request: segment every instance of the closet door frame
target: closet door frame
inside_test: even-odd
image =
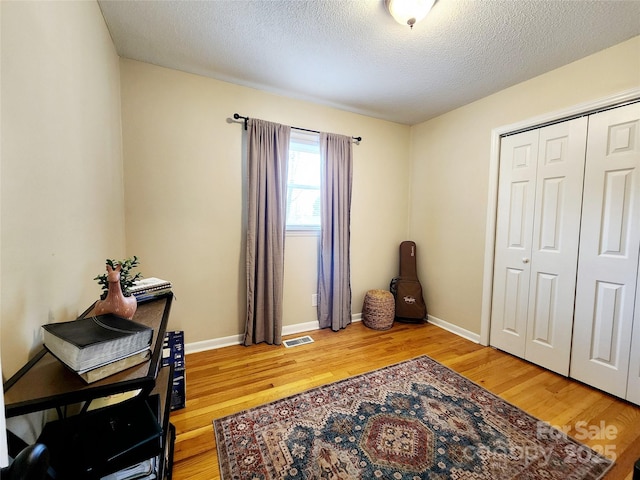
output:
[[[616,107],[629,102],[640,100],[640,88],[635,88],[596,100],[528,119],[517,123],[498,127],[492,130],[487,209],[487,220],[486,224],[483,287],[482,300],[480,344],[489,346],[493,288],[493,272],[496,235],[498,180],[500,149],[501,136],[540,127],[597,111]]]
[[[631,341],[631,354],[629,360],[629,368],[626,393],[626,399],[640,406],[640,322],[634,322]],[[638,278],[636,286],[635,319],[640,319],[640,254],[638,260]]]

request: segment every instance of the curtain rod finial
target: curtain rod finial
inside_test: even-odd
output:
[[[243,119],[244,123],[244,130],[247,130],[248,128],[248,123],[249,117],[245,117],[240,115],[236,113],[234,113],[233,117],[235,120],[242,119]]]

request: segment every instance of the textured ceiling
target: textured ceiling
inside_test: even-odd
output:
[[[589,1],[585,0],[439,0],[427,17],[412,30],[395,22],[385,9],[384,0],[262,0],[156,1],[98,0],[119,55],[125,57],[383,119],[406,124],[418,123],[626,40],[640,34],[640,0]]]

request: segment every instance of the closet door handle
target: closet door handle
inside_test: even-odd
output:
[[[530,259],[527,257],[523,257],[522,260],[523,263],[526,264],[530,262]]]

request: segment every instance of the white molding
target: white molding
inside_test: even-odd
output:
[[[291,325],[283,326],[282,331],[282,336],[289,335],[311,331],[320,329],[318,320],[315,321],[302,323]]]
[[[187,354],[211,350],[234,345],[239,345],[243,343],[244,334],[239,334],[237,335],[231,336],[208,340],[190,343],[185,344],[185,353]]]
[[[431,315],[427,316],[428,323],[432,324],[466,339],[478,344],[480,341],[480,335],[453,324]]]
[[[499,158],[500,150],[500,135],[493,129],[491,141],[489,173],[488,194],[486,224],[482,296],[481,313],[481,326],[479,339],[479,343],[485,346],[489,345],[491,306],[493,279],[496,219],[498,188]]]
[[[193,353],[216,349],[234,345],[242,345],[244,336],[245,335],[241,334],[231,336],[185,344],[185,354]],[[318,320],[299,324],[283,326],[283,335],[289,335],[311,331],[320,329]],[[358,313],[356,314],[352,314],[352,322],[357,322],[361,321],[362,313]]]
[[[515,123],[498,127],[492,130],[490,157],[486,228],[481,316],[481,330],[478,342],[483,345],[489,345],[490,335],[490,325],[492,294],[494,255],[495,245],[495,232],[497,208],[498,173],[499,169],[500,139],[503,135],[521,130],[531,129],[544,124],[572,117],[640,99],[640,88],[634,88],[592,101],[586,102],[564,109],[534,117]]]
[[[220,348],[233,345],[241,345],[243,341],[243,334],[215,339],[191,343],[185,345],[185,353],[187,354]],[[480,343],[480,336],[477,334],[438,318],[428,314],[428,322],[434,325],[475,343]],[[317,321],[285,326],[283,328],[283,335],[288,335],[319,330],[319,325]],[[362,313],[352,314],[352,322],[354,323],[362,321]]]

